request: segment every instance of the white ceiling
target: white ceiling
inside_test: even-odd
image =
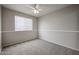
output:
[[[3,4],[4,7],[17,11],[27,14],[38,17],[45,15],[51,12],[53,12],[62,8],[69,6],[68,4],[39,4],[39,8],[43,10],[39,13],[40,14],[34,15],[35,14],[31,11],[33,10],[27,7],[28,6],[33,6],[33,4]]]

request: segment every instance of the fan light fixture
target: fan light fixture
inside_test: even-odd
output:
[[[32,6],[25,6],[27,7],[33,10],[31,11],[35,14],[41,13],[39,12],[43,10],[39,8],[39,4],[35,4]]]
[[[39,10],[35,9],[33,10],[34,14],[38,14],[39,12]]]
[[[34,5],[33,13],[36,14],[40,13],[41,9],[37,8],[40,6],[37,4]]]

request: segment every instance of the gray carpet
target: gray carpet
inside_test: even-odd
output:
[[[34,40],[31,41],[18,44],[4,48],[3,49],[1,55],[75,55],[79,54],[79,52],[68,48],[66,48],[62,46],[57,45],[52,43],[50,43],[46,41],[38,39]]]

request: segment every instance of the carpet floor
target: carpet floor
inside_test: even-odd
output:
[[[79,53],[79,52],[65,47],[55,44],[51,43],[48,42],[40,39],[37,39],[30,41],[18,44],[10,46],[3,48],[1,55],[78,55]]]

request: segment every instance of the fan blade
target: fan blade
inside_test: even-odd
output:
[[[34,7],[30,6],[26,6],[26,7],[32,9],[36,9]]]
[[[42,9],[37,9],[40,11],[42,11]]]

